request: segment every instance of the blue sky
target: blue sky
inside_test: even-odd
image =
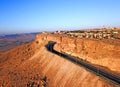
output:
[[[120,27],[120,0],[0,0],[0,33],[17,33],[30,32],[47,31],[62,30],[69,29],[67,30],[74,29],[89,28],[96,27],[111,26],[116,27]]]

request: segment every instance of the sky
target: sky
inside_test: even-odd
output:
[[[47,31],[66,30],[70,30],[79,29],[99,27],[120,27],[120,0],[0,0],[0,34],[5,33],[17,33],[36,32]]]

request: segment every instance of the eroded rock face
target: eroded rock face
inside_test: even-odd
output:
[[[63,52],[67,52],[71,54],[71,55],[86,56],[82,58],[87,58],[84,50],[91,51],[91,47],[90,49],[86,48],[86,46],[89,47],[89,44],[92,45],[94,44],[94,41],[90,40],[87,41],[91,41],[89,43],[86,43],[87,40],[85,39],[80,39],[80,41],[75,38],[71,38],[65,35],[49,34],[39,34],[36,36],[36,40],[33,43],[20,46],[10,50],[4,53],[0,54],[0,86],[3,87],[119,87],[119,86],[109,82],[109,81],[103,79],[86,70],[82,67],[75,64],[67,60],[48,51],[45,47],[45,46],[48,42],[49,41],[56,41],[57,43],[55,47],[56,50]],[[89,60],[95,60],[95,59],[91,57],[90,58]],[[76,42],[78,42],[81,44],[76,44]],[[96,59],[97,62],[99,60],[97,59]],[[94,51],[94,50],[92,51],[93,53]],[[115,48],[118,49],[120,48]]]
[[[54,41],[58,43],[55,45],[55,49],[58,51],[67,53],[72,55],[75,56],[82,58],[94,64],[101,65],[99,66],[104,66],[108,68],[113,71],[119,72],[120,74],[120,47],[119,43],[120,45],[120,40],[110,39],[109,40],[107,39],[102,40],[90,39],[85,39],[84,37],[84,39],[72,37],[70,37],[64,34],[51,34],[45,33],[47,34],[39,34],[37,35],[37,39],[35,39],[41,43],[47,43],[49,41]]]
[[[45,50],[45,48],[43,48],[39,50],[38,53],[34,55],[30,61],[38,63],[38,62],[40,63],[40,67],[42,70],[43,75],[46,75],[48,80],[48,84],[46,84],[50,87],[112,87],[116,86],[117,87],[117,85],[115,85],[106,81],[102,79],[98,76],[95,75],[81,67],[67,60],[52,53]],[[41,54],[48,54],[46,55],[42,55],[41,57]]]

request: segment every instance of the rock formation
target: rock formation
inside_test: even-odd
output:
[[[55,49],[58,51],[71,54],[72,55],[77,57],[82,58],[85,60],[90,62],[91,63],[96,64],[101,66],[106,67],[111,70],[117,72],[119,72],[120,74],[120,64],[119,66],[120,60],[120,40],[110,39],[99,40],[97,39],[87,39],[85,38],[83,39],[75,37],[70,37],[65,34],[50,34],[46,33],[48,34],[39,34],[38,33],[37,38],[36,40],[41,44],[43,42],[47,43],[49,41],[54,41],[58,43],[55,45]]]
[[[57,43],[55,47],[55,49],[61,52],[69,53],[76,56],[81,57],[92,63],[102,65],[100,66],[105,66],[112,70],[117,71],[119,71],[119,65],[111,67],[106,63],[112,60],[115,61],[111,58],[116,58],[115,62],[118,63],[119,59],[119,55],[115,55],[113,51],[117,52],[119,54],[119,46],[114,45],[105,43],[104,41],[84,39],[73,38],[68,36],[64,34],[56,34],[44,33],[42,34],[38,34],[35,41],[31,43],[19,46],[15,48],[0,54],[0,87],[119,87],[119,86],[108,81],[100,77],[95,75],[91,72],[88,71],[82,67],[79,66],[67,60],[48,51],[45,47],[45,46],[48,42],[49,41],[56,41]],[[96,62],[102,60],[104,60],[104,63],[102,63]],[[108,56],[103,54],[109,54],[109,57]],[[100,55],[103,57],[99,58],[99,56]],[[110,64],[113,65],[113,63]]]

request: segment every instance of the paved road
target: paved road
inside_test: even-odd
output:
[[[97,75],[98,75],[116,84],[120,85],[120,76],[119,76],[107,71],[96,67],[87,62],[83,61],[85,60],[79,59],[78,58],[65,54],[61,53],[53,49],[53,48],[56,43],[57,42],[50,41],[49,43],[44,46],[47,48],[48,52],[49,51],[64,58],[72,62],[77,64],[78,65],[83,67]]]

